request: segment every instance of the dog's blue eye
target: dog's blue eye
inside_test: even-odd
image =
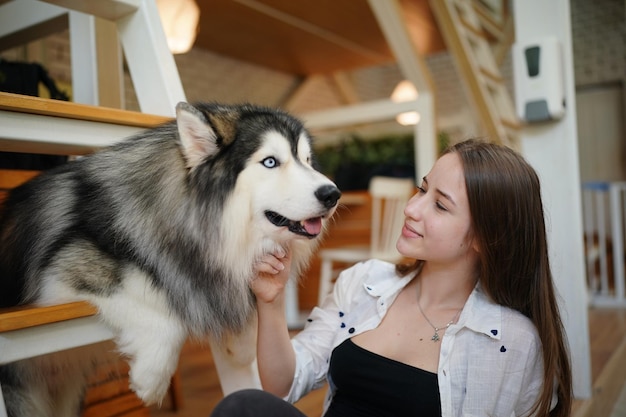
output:
[[[277,166],[278,164],[277,160],[273,157],[268,157],[264,159],[263,158],[262,164],[267,168],[273,168]]]

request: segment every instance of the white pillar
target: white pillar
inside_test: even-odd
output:
[[[588,329],[588,305],[585,276],[580,172],[579,167],[574,74],[569,0],[514,0],[515,35],[516,43],[524,44],[542,37],[554,36],[559,40],[562,51],[566,106],[564,118],[544,123],[529,125],[522,129],[520,136],[521,151],[540,176],[547,228],[551,264],[571,353],[575,398],[587,398],[591,396],[590,344]],[[514,68],[514,77],[523,76],[524,68]]]
[[[99,102],[96,41],[96,24],[94,16],[75,11],[69,11],[69,25],[71,56],[72,80],[72,101],[77,103],[98,106]]]
[[[175,116],[175,108],[177,103],[186,99],[174,58],[168,48],[166,39],[155,2],[150,0],[138,0],[139,9],[117,21],[118,31],[139,103],[142,112],[172,117]]]

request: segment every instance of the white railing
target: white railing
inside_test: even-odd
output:
[[[591,305],[602,306],[626,307],[625,284],[625,265],[626,257],[624,240],[626,219],[626,182],[589,182],[584,184],[582,189],[583,199],[583,205],[587,282]]]

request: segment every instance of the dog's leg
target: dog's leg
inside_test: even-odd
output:
[[[139,269],[131,265],[120,265],[114,260],[103,255],[87,241],[66,246],[49,268],[40,299],[42,303],[63,300],[85,300],[93,304],[98,308],[100,317],[113,330],[118,349],[127,359],[131,367],[130,372],[131,387],[146,404],[158,403],[166,393],[172,376],[177,366],[179,354],[187,335],[187,328],[170,307],[164,291],[154,286],[151,277]]]
[[[161,316],[162,322],[157,326],[152,327],[148,326],[136,330],[126,329],[121,333],[119,340],[119,349],[121,353],[129,357],[130,371],[130,382],[131,388],[147,405],[160,404],[168,389],[172,376],[177,368],[179,356],[186,335],[178,323],[168,322],[168,316]]]
[[[108,357],[106,351],[99,345],[94,345],[51,354],[46,357],[37,358],[33,361],[35,365],[47,380],[47,392],[51,400],[49,405],[52,409],[51,416],[80,416],[83,407],[83,403],[88,377],[96,370],[96,357]]]
[[[8,415],[18,417],[55,417],[59,416],[78,417],[81,413],[87,378],[95,368],[96,358],[109,358],[105,347],[99,344],[54,353],[20,361],[0,367],[0,377],[2,381]]]
[[[160,403],[167,391],[172,376],[177,368],[180,351],[187,336],[187,329],[170,308],[164,294],[152,286],[144,274],[136,269],[125,275],[121,290],[109,297],[100,297],[92,301],[98,306],[102,319],[115,329],[118,350],[127,357],[130,365],[130,386],[147,405]]]
[[[49,392],[47,379],[41,375],[36,366],[32,360],[26,360],[4,365],[0,367],[0,379],[2,383],[3,396],[8,415],[14,417],[28,417],[32,416],[53,417],[52,403]]]

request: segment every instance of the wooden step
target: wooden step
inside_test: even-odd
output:
[[[73,319],[95,315],[97,312],[96,308],[87,302],[74,302],[64,304],[49,306],[38,307],[30,305],[0,309],[0,333],[5,332],[48,324],[60,322]]]
[[[143,130],[172,120],[171,118],[124,110],[100,107],[0,92],[0,150],[5,151],[66,155],[80,155],[92,152],[104,146],[108,146]]]
[[[466,19],[462,17],[460,17],[460,21],[465,29],[469,31],[474,34],[474,35],[483,39],[487,42],[487,36],[485,32],[483,31],[482,27],[478,26],[475,25]]]
[[[499,74],[500,72],[494,57],[493,52],[489,43],[485,37],[478,34],[471,30],[467,29],[463,30],[459,27],[459,35],[467,42],[459,41],[463,44],[467,44],[469,46],[468,50],[472,55],[477,67],[492,74]]]
[[[479,1],[473,0],[472,5],[478,18],[480,19],[481,25],[484,30],[493,40],[498,41],[502,40],[505,35],[505,22],[502,21],[502,16],[499,16]]]
[[[58,100],[47,99],[16,94],[0,92],[0,110],[19,112],[40,115],[60,117],[78,120],[82,120],[146,128],[155,126],[172,119],[163,116],[151,115],[138,112],[103,107],[80,104]]]
[[[5,169],[0,169],[0,191],[7,191],[18,186],[40,174],[40,171],[34,170],[27,170]]]
[[[39,175],[40,171],[30,170],[22,170],[4,169],[0,169],[0,205],[3,203],[7,196],[10,189],[14,188],[23,183]]]

